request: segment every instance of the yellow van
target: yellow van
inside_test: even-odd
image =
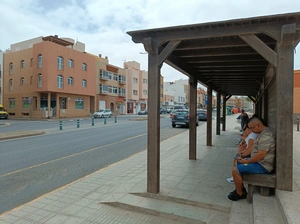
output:
[[[0,104],[0,118],[8,119],[6,118],[8,118],[8,114],[6,110],[3,106],[4,105]]]

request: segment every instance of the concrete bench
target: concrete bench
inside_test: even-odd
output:
[[[260,194],[264,196],[269,196],[270,194],[270,189],[272,188],[276,188],[276,175],[275,173],[272,173],[268,174],[245,174],[243,175],[243,179],[244,183],[248,185],[248,192],[247,201],[248,203],[252,203],[253,201],[253,190],[254,186],[259,186],[260,188]]]

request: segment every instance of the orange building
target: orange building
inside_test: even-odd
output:
[[[95,107],[95,60],[93,56],[89,55],[84,52],[85,44],[78,42],[75,44],[73,40],[68,38],[59,38],[56,36],[49,36],[45,37],[39,37],[26,41],[11,45],[11,49],[4,52],[4,90],[3,103],[7,110],[10,118],[36,118],[55,117],[59,118],[68,117],[78,117],[89,116]]]
[[[295,70],[294,73],[294,99],[293,103],[294,113],[294,119],[295,121],[297,117],[300,117],[300,70]]]

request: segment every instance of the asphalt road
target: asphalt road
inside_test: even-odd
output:
[[[65,122],[63,130],[59,130],[57,122],[47,122],[43,121],[39,122],[30,121],[24,122],[16,122],[10,121],[11,125],[0,128],[1,131],[5,130],[9,131],[25,129],[28,130],[45,130],[46,134],[41,136],[29,137],[17,139],[1,141],[0,154],[0,214],[32,200],[59,187],[63,186],[98,170],[146,149],[147,137],[147,121],[132,121],[124,117],[114,124],[114,118],[107,119],[106,125],[100,121],[96,120],[95,126],[91,126],[91,120],[81,121],[81,128],[77,128],[73,121]],[[161,118],[161,141],[162,141],[189,129],[186,128],[172,128],[170,118]]]

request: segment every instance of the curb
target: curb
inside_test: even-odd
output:
[[[6,140],[18,138],[33,136],[46,134],[45,133],[44,131],[39,131],[35,132],[29,131],[31,132],[14,132],[10,133],[0,134],[0,141],[2,140]]]

